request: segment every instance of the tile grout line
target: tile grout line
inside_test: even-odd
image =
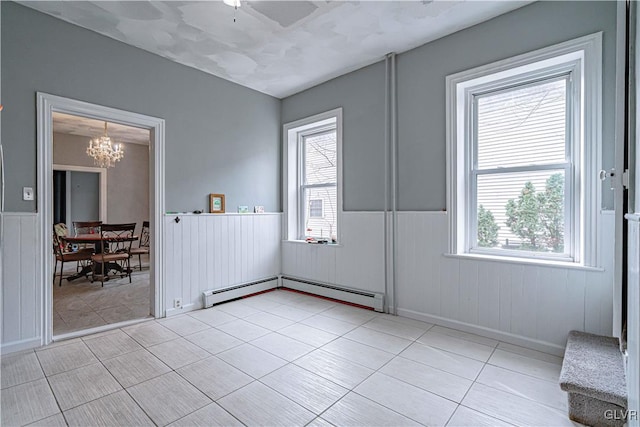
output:
[[[489,361],[498,348],[497,344],[491,355],[484,364],[483,367],[476,377],[471,386],[465,395],[465,397],[474,385],[477,384],[502,392],[507,393],[513,396],[521,398],[547,407],[558,411],[558,409],[547,404],[527,397],[518,395],[504,390],[499,389],[477,381],[487,365],[503,369],[532,378],[545,381],[544,379],[529,375],[493,364],[489,363]],[[460,405],[482,414],[502,421],[512,425],[512,420],[507,420],[497,416],[488,414],[476,408],[472,408],[462,404],[464,397],[461,401]],[[522,356],[535,360],[539,360],[526,356]],[[508,350],[500,349],[504,351]],[[517,352],[512,354],[518,354]]]
[[[451,420],[451,419],[460,406],[464,406],[462,404],[465,399],[473,386],[477,381],[477,379],[481,374],[487,365],[489,361],[495,352],[499,344],[496,344],[492,351],[490,355],[484,363],[483,361],[483,366],[480,370],[460,401],[458,406],[445,425],[447,425]],[[491,417],[497,418],[479,411],[477,411]]]
[[[170,369],[170,371],[153,377],[141,382],[137,384],[132,385],[128,388],[124,386],[109,370],[107,366],[105,366],[102,360],[98,359],[103,366],[107,371],[122,388],[132,400],[136,405],[148,418],[154,425],[159,426],[153,419],[149,413],[145,410],[130,392],[129,388],[131,388],[152,380],[158,378],[163,375],[165,375],[172,372],[176,373],[179,377],[184,379],[188,382],[185,378],[180,375],[177,371],[168,365],[145,347],[134,338],[130,336],[124,331],[120,328],[119,330],[126,334],[130,338],[134,340],[137,343],[142,346],[142,350],[146,351],[148,353],[157,360],[168,368]],[[130,354],[136,351],[141,351],[136,349],[135,351],[124,353],[120,355],[105,360],[109,360],[126,355],[126,354]],[[199,391],[213,402],[213,399],[210,399],[205,393],[198,389]],[[199,408],[190,413],[185,415],[186,416],[203,408]],[[111,393],[108,395],[114,394],[120,391],[119,389],[117,392]],[[179,420],[175,420],[171,422],[175,422]],[[185,417],[181,417],[180,419]],[[202,349],[205,351],[207,350]],[[167,342],[169,341],[164,341]],[[107,396],[102,396],[105,397]],[[97,400],[99,399],[94,399]]]
[[[420,425],[420,422],[385,405],[379,403],[355,391],[355,389],[375,374],[378,373],[385,375],[387,375],[379,371],[382,369],[398,357],[400,357],[400,353],[401,353],[417,341],[418,337],[397,354],[395,354],[392,358],[370,374],[349,390],[349,392],[339,399],[318,415],[320,417],[339,402],[345,398],[349,393],[353,393],[369,401],[403,417],[416,422]],[[443,398],[443,397],[429,391],[408,383],[398,378],[391,377],[397,380],[423,391]],[[433,325],[425,331],[420,337],[434,326]],[[364,324],[359,326],[360,327],[364,326]]]
[[[379,318],[384,318],[384,315],[376,313],[371,319],[359,324],[354,324],[354,327],[347,331],[340,334],[333,333],[304,323],[303,322],[315,316],[324,316],[338,321],[345,322],[343,319],[336,318],[322,314],[340,305],[334,305],[333,307],[329,307],[317,312],[308,312],[309,316],[295,320],[281,316],[277,314],[270,312],[271,308],[267,309],[254,307],[256,306],[249,306],[257,312],[252,314],[263,313],[282,318],[294,322],[290,325],[275,329],[264,328],[269,331],[264,335],[250,340],[246,340],[232,335],[218,328],[224,324],[236,320],[243,320],[256,326],[265,328],[258,324],[245,319],[253,314],[242,317],[237,317],[236,315],[220,310],[224,314],[234,317],[234,319],[222,323],[215,326],[209,324],[197,318],[189,315],[193,313],[183,313],[192,319],[205,324],[207,328],[199,331],[182,334],[177,332],[154,319],[154,323],[165,328],[176,334],[180,338],[187,340],[208,354],[205,358],[194,361],[184,366],[174,369],[169,365],[170,372],[175,372],[181,378],[201,393],[205,395],[210,401],[222,408],[225,412],[230,414],[234,419],[238,419],[223,407],[216,402],[221,399],[255,382],[258,382],[279,395],[310,412],[315,416],[310,423],[324,414],[351,393],[353,393],[373,403],[409,419],[413,420],[412,418],[366,397],[354,390],[366,381],[372,376],[377,373],[388,375],[381,372],[381,370],[390,363],[400,357],[403,352],[416,343],[424,346],[433,348],[464,357],[469,357],[464,355],[444,349],[440,349],[418,341],[423,336],[433,328],[436,324],[431,324],[421,335],[414,339],[409,339],[403,336],[397,335],[366,326],[370,322]],[[290,365],[300,368],[314,375],[319,375],[295,363],[298,360],[318,350],[328,351],[322,349],[341,338],[363,346],[385,352],[386,351],[361,342],[350,339],[344,336],[359,328],[365,328],[379,333],[406,340],[410,342],[397,353],[390,353],[392,357],[376,369],[372,369],[372,372],[352,387],[348,388],[336,383],[330,379],[320,376],[325,380],[344,388],[348,391],[319,414],[318,414],[292,399],[282,394],[262,381],[265,377],[277,371]],[[231,366],[248,375],[247,373],[224,360],[218,357],[219,354],[245,344],[248,344],[272,355],[280,359],[285,361],[285,364],[257,378],[249,375],[252,381],[244,386],[228,393],[215,400],[210,397],[187,379],[180,374],[177,370],[202,361],[210,357],[214,357],[222,362]],[[284,359],[268,350],[262,348],[252,343],[262,337],[274,333],[306,345],[310,345],[313,349],[299,356],[292,360]],[[487,360],[482,362],[482,367],[473,380],[471,380],[471,384],[461,399],[459,403],[433,392],[414,385],[400,379],[390,376],[394,379],[409,385],[423,391],[445,399],[451,401],[457,405],[453,412],[448,418],[447,423],[449,422],[460,406],[466,406],[461,403],[467,396],[471,389],[476,384],[480,384],[499,391],[505,391],[484,384],[477,381],[481,374],[485,369],[487,365],[494,366],[498,368],[507,370],[511,372],[551,383],[554,383],[548,380],[496,365],[488,362],[498,349],[517,355],[524,358],[549,363],[553,363],[547,361],[513,352],[506,349],[499,348],[500,341],[496,342]],[[240,341],[240,343],[221,352],[213,353],[209,351],[197,344],[188,340],[186,337],[209,330],[215,330],[230,336]],[[298,325],[308,327],[326,333],[331,333],[336,336],[329,341],[320,345],[312,345],[287,335],[280,333],[281,330],[294,325]],[[113,375],[104,364],[104,362],[113,358],[105,359],[105,361],[99,359],[95,353],[86,343],[82,337],[81,341],[97,359],[103,367],[109,374],[127,393],[147,416],[149,416],[144,410],[122,385]],[[165,365],[166,364],[148,349],[153,346],[147,347],[126,332],[119,328],[118,330],[123,332],[137,343],[141,345],[142,349],[146,351]],[[454,335],[442,334],[448,337],[481,345],[486,345],[472,340],[460,337]],[[295,308],[299,310],[306,311],[305,309],[294,307],[295,301],[287,301],[275,307],[283,307],[283,306]],[[413,361],[445,373],[458,376],[458,375],[418,361]],[[66,418],[54,393],[58,408],[66,423]],[[558,409],[533,399],[526,399],[553,409]],[[52,393],[53,391],[49,382],[49,378],[45,373],[45,378]],[[199,408],[178,419],[184,418],[203,408]],[[350,360],[335,353],[329,352],[334,356],[343,359]],[[407,325],[400,322],[393,322],[399,325],[403,325],[407,327],[414,327],[411,325]],[[44,373],[41,362],[34,349],[40,367]],[[369,369],[369,367],[355,361],[351,362]],[[131,353],[127,352],[120,355],[112,357],[114,358]],[[89,402],[83,403],[83,405],[94,401],[100,399],[100,397]],[[167,342],[171,342],[172,340],[154,344],[157,345]],[[161,375],[159,375],[155,377],[144,381],[141,384],[157,377]],[[118,392],[117,391],[101,397],[105,397]],[[384,319],[392,322],[394,321],[390,319]],[[481,410],[477,412],[484,414]],[[493,418],[491,415],[485,414],[486,415]],[[468,380],[466,377],[460,377]],[[513,396],[520,396],[515,394]],[[495,419],[501,419],[497,417]],[[472,408],[470,409],[477,410]]]

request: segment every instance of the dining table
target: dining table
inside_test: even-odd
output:
[[[126,237],[122,236],[105,236],[103,237],[101,233],[89,233],[85,234],[79,234],[71,236],[64,236],[59,238],[65,243],[74,244],[95,244],[95,253],[102,252],[102,244],[116,242],[137,241],[140,236],[134,235]],[[73,275],[67,277],[67,281],[72,281],[82,277],[86,277],[90,273],[94,274],[94,271],[101,270],[101,263],[91,263],[93,264],[84,266],[80,271]],[[122,272],[122,267],[116,263],[107,263],[105,271],[115,270],[121,272]]]

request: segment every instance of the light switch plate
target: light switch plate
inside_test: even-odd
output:
[[[23,200],[26,201],[30,201],[34,200],[34,191],[32,187],[23,187]]]

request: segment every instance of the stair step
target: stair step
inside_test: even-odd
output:
[[[622,425],[621,419],[627,407],[627,391],[623,358],[619,348],[618,338],[601,336],[577,331],[571,331],[568,336],[567,344],[560,379],[560,385],[563,390],[568,392],[570,419],[589,425]]]

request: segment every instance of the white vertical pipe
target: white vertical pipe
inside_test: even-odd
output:
[[[383,218],[384,222],[384,280],[385,290],[384,311],[389,313],[389,301],[391,292],[389,286],[393,279],[389,277],[390,271],[389,266],[390,262],[389,249],[389,229],[388,225],[389,201],[389,162],[390,140],[390,110],[389,106],[390,92],[390,76],[389,72],[390,60],[390,54],[385,55],[385,101],[384,99],[385,115],[384,123],[385,129],[384,170],[384,214]]]
[[[1,109],[0,111],[0,287],[4,285],[3,271],[4,273],[3,258],[4,254],[3,250],[4,244],[4,199],[5,195],[4,156],[2,145]],[[0,82],[1,82],[1,57],[2,59],[1,50],[1,30],[0,33]],[[3,293],[0,288],[0,307],[4,307],[3,302]],[[2,5],[0,2],[0,30],[1,26],[2,17],[1,15]],[[0,104],[2,104],[1,87],[1,83],[0,85]],[[0,324],[3,320],[1,314],[0,316]],[[2,332],[0,329],[0,336],[2,336]]]
[[[398,177],[397,162],[398,162],[397,155],[398,148],[397,143],[397,87],[396,64],[396,54],[392,52],[391,57],[390,104],[391,116],[391,177],[392,217],[392,237],[391,241],[392,251],[392,258],[391,262],[393,282],[392,283],[393,308],[391,312],[397,315],[397,301],[396,294],[397,272],[396,264],[397,256],[397,186]]]

